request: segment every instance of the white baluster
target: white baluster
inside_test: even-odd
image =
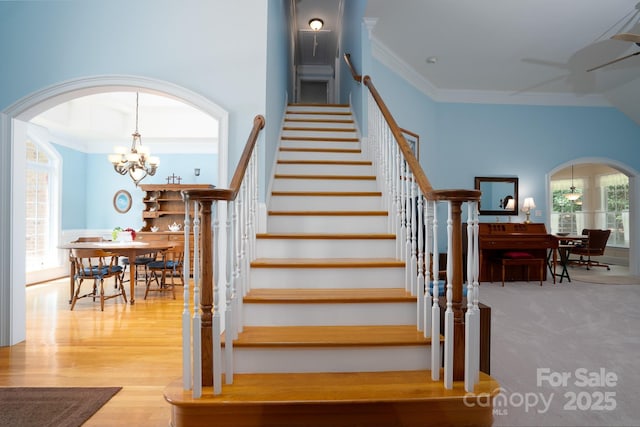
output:
[[[420,216],[423,222],[424,236],[424,277],[423,281],[424,297],[424,329],[425,337],[432,337],[432,330],[431,307],[433,302],[431,294],[432,295],[429,284],[431,280],[431,269],[433,268],[431,264],[433,247],[432,242],[432,232],[431,228],[432,222],[431,218],[432,218],[429,202],[423,197],[423,214]]]
[[[476,356],[475,365],[476,383],[479,383],[480,363],[480,320],[479,297],[479,227],[479,218],[478,201],[472,202],[473,233],[474,246],[473,255],[474,260],[473,281],[473,307],[476,317],[474,336],[475,336]]]
[[[440,353],[440,317],[439,294],[439,257],[438,238],[437,231],[438,227],[437,212],[437,203],[434,201],[427,201],[433,210],[433,255],[433,267],[432,280],[433,304],[431,313],[432,319],[432,344],[435,340],[435,348],[431,351],[432,361],[431,367],[432,373],[432,380],[439,380],[441,363]]]
[[[192,388],[191,377],[191,337],[190,318],[189,295],[189,288],[188,281],[184,282],[183,296],[182,329],[182,349],[183,359],[182,363],[183,367],[183,389],[188,390]],[[187,196],[185,203],[185,221],[184,225],[185,245],[185,254],[188,250],[188,229],[189,225],[188,221],[189,217],[189,201]],[[188,256],[185,260],[185,264],[188,268]],[[196,305],[195,310],[199,309]],[[133,262],[131,266],[133,267]]]
[[[416,246],[417,258],[417,278],[416,282],[417,294],[417,327],[419,331],[426,331],[424,328],[425,299],[424,278],[424,229],[423,198],[419,191],[417,202],[417,233],[418,233]]]
[[[193,298],[194,310],[192,324],[193,322],[193,346],[194,350],[193,359],[194,395],[195,398],[195,389],[199,390],[197,398],[201,396],[202,388],[202,355],[201,332],[200,293],[201,284],[200,277],[200,243],[200,206],[199,202],[193,202],[194,222],[194,228],[193,233],[194,239],[194,247],[193,251],[194,257],[193,267],[194,285],[194,293]],[[187,260],[184,267],[186,276],[190,268]],[[189,259],[191,250],[185,249],[185,259]],[[185,246],[188,246],[189,239],[185,235]],[[190,297],[185,289],[185,299]],[[185,219],[185,231],[189,228]]]
[[[465,315],[465,367],[464,376],[465,390],[468,392],[473,392],[476,383],[475,364],[476,359],[475,324],[477,317],[473,307],[473,284],[475,267],[473,254],[474,252],[473,207],[471,203],[467,203],[467,259],[466,272],[467,282],[466,286],[467,292],[467,309]]]
[[[417,295],[417,236],[417,208],[416,185],[415,178],[412,172],[408,173],[410,194],[409,196],[411,213],[408,216],[410,226],[408,227],[409,237],[409,248],[410,258],[409,267],[410,291],[413,296]]]
[[[221,248],[219,246],[219,229],[218,204],[215,200],[212,207],[213,221],[213,250],[212,259],[207,262],[211,262],[214,268],[213,287],[213,309],[212,332],[213,337],[212,341],[213,367],[213,389],[214,395],[220,394],[222,390],[222,362],[221,339],[221,320],[219,304],[220,299],[219,292],[219,286],[220,266],[218,254]]]
[[[450,201],[447,204],[448,213],[447,226],[447,264],[446,295],[445,328],[444,368],[444,385],[447,390],[453,388],[453,355],[454,333],[454,317],[452,308],[453,288],[452,280],[453,278],[453,258],[452,249],[453,245],[452,236],[452,205]]]
[[[242,301],[244,294],[241,283],[240,270],[240,251],[241,241],[240,237],[241,233],[241,228],[239,212],[239,205],[243,202],[239,196],[234,204],[233,215],[233,232],[234,246],[233,255],[234,259],[233,280],[234,287],[233,291],[234,295],[234,308],[235,318],[234,339],[237,339],[239,333],[243,331],[242,310]]]
[[[234,250],[233,246],[234,241],[232,231],[232,221],[234,206],[233,201],[227,201],[227,213],[225,227],[226,239],[227,247],[223,254],[225,261],[226,303],[225,312],[225,384],[233,384],[233,338],[235,335],[234,331],[233,310],[232,279],[232,275],[234,256]]]

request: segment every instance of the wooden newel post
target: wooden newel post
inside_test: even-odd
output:
[[[453,263],[452,274],[453,296],[452,307],[454,318],[454,340],[453,381],[464,380],[465,340],[465,333],[464,316],[462,308],[463,290],[463,267],[462,240],[461,201],[455,200],[451,202],[452,216],[452,246],[451,250]]]
[[[201,267],[202,275],[201,280],[202,286],[200,296],[201,320],[202,377],[202,386],[213,386],[213,360],[212,319],[213,297],[213,267],[212,263],[213,257],[212,214],[212,200],[205,200],[201,202],[201,219]]]

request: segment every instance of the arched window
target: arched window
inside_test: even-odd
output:
[[[37,142],[31,137],[26,143],[26,234],[26,264],[27,282],[32,282],[29,278],[31,273],[58,267],[60,263],[57,248],[58,233],[59,227],[59,176],[60,162],[52,147],[46,142]]]

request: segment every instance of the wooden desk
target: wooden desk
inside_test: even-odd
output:
[[[132,242],[71,242],[58,246],[62,249],[101,249],[120,256],[125,256],[129,258],[133,267],[133,261],[138,256],[155,252],[160,252],[173,247],[175,243],[163,242],[144,242],[134,241]],[[130,267],[130,303],[134,305],[135,299],[135,283],[136,285],[135,275],[136,269]],[[72,298],[75,288],[74,278],[75,274],[75,266],[73,262],[70,262],[70,302]]]
[[[566,277],[570,284],[571,280],[567,268],[571,251],[575,244],[584,240],[587,236],[575,235],[566,235],[562,236],[555,234],[554,237],[558,241],[558,245],[553,250],[553,258],[554,262],[553,267],[553,272],[554,278],[558,276],[560,277],[559,283],[562,283],[562,279]],[[556,272],[556,260],[559,259],[562,270],[559,276]]]

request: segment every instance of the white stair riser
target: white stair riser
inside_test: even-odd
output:
[[[330,127],[326,130],[284,130],[280,136],[289,138],[293,137],[298,138],[324,138],[328,139],[335,138],[357,138],[357,133],[353,130],[332,130]]]
[[[388,220],[387,216],[352,216],[348,217],[342,216],[313,216],[269,215],[267,219],[267,232],[272,233],[282,233],[286,232],[293,233],[367,233],[373,234],[378,233],[383,233],[387,231]]]
[[[256,289],[265,288],[295,289],[300,288],[316,289],[335,288],[404,288],[405,273],[403,268],[397,267],[363,268],[260,268],[252,267],[250,274],[251,287]]]
[[[351,165],[353,164],[302,164],[304,163],[294,164],[289,163],[287,164],[278,164],[276,168],[276,174],[294,174],[317,175],[339,175],[362,176],[370,176],[376,173],[371,165],[361,164]]]
[[[395,240],[385,239],[274,239],[262,239],[258,238],[256,246],[256,257],[261,258],[383,258],[395,258]]]
[[[298,211],[303,205],[305,210],[320,211],[363,211],[382,210],[382,202],[381,197],[371,196],[339,196],[335,197],[327,196],[281,196],[277,195],[271,197],[269,204],[269,210],[280,211]]]
[[[406,370],[421,370],[429,368],[431,355],[431,350],[429,346],[391,346],[381,347],[373,346],[371,347],[339,347],[303,348],[262,349],[238,347],[234,347],[234,371],[240,373],[287,373],[322,372],[372,372]]]
[[[244,321],[245,326],[310,326],[373,325],[406,325],[415,322],[415,312],[416,302],[381,303],[326,303],[320,304],[270,303],[266,304],[254,303],[245,303],[243,307]]]
[[[279,159],[286,160],[315,160],[332,161],[339,160],[354,161],[365,160],[364,155],[360,152],[328,152],[306,151],[280,151],[278,157]]]
[[[349,122],[341,122],[344,120],[351,120],[347,117],[341,118],[340,121],[315,121],[311,120],[307,121],[297,121],[301,119],[290,116],[290,120],[285,120],[284,127],[294,128],[317,129],[317,128],[328,129],[347,129],[355,133],[356,131],[353,121]],[[317,120],[324,120],[319,118],[314,119]],[[291,121],[291,118],[296,119]]]
[[[348,191],[369,192],[378,190],[376,180],[370,179],[318,179],[296,178],[276,178],[273,182],[272,191]]]
[[[351,113],[349,105],[289,105],[286,109],[287,112],[332,112]]]
[[[350,115],[336,114],[304,114],[306,113],[291,114],[287,113],[285,116],[285,119],[296,119],[315,120],[319,119],[324,120],[351,120],[354,118]]]
[[[296,140],[282,140],[281,143],[281,147],[286,148],[294,148],[317,149],[360,149],[361,147],[359,142],[347,141],[318,141]]]

